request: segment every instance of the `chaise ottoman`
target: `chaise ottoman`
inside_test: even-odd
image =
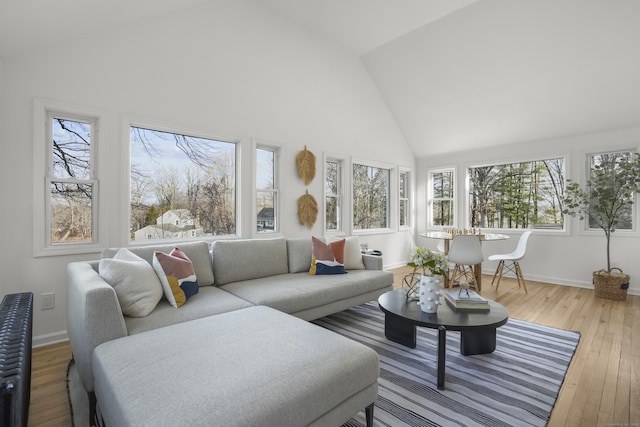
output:
[[[173,325],[103,343],[96,348],[93,355],[93,368],[98,409],[107,426],[307,426],[339,426],[366,407],[368,425],[372,424],[374,403],[377,397],[379,368],[378,354],[366,346],[295,317],[264,306],[258,306]]]

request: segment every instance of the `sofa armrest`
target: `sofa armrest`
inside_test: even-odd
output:
[[[362,256],[363,262],[365,266],[365,269],[370,270],[382,270],[383,268],[383,258],[384,257],[375,255],[363,254]]]
[[[97,272],[98,261],[92,262],[73,262],[68,264],[67,269],[68,288],[67,293],[67,305],[68,309],[67,326],[74,359],[84,387],[87,392],[92,392],[94,388],[94,379],[92,371],[92,357],[94,349],[101,344],[127,335],[126,324],[114,288],[107,283]]]

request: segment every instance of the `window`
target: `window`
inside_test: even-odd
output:
[[[388,228],[389,224],[390,175],[390,169],[355,163],[353,165],[353,178],[352,182],[353,200],[353,230],[364,230]]]
[[[278,231],[277,226],[277,198],[278,192],[276,188],[276,153],[274,149],[266,148],[256,148],[256,185],[257,231],[261,233]]]
[[[342,230],[341,212],[342,196],[342,162],[338,160],[328,159],[325,163],[325,231],[338,231]]]
[[[588,179],[593,179],[596,173],[602,173],[606,175],[612,170],[616,170],[620,167],[620,163],[631,160],[633,153],[630,151],[622,151],[618,152],[598,153],[589,156],[589,174]],[[617,230],[633,230],[633,208],[632,203],[621,205],[619,213],[619,220],[616,226]],[[588,229],[601,229],[595,222],[593,218],[589,218]],[[629,202],[632,202],[632,196]]]
[[[562,198],[564,181],[564,158],[554,158],[545,160],[476,167],[469,168],[469,226],[483,228],[530,228],[563,229]]]
[[[399,176],[399,226],[405,228],[410,226],[410,207],[409,200],[410,194],[409,171],[400,171]]]
[[[236,229],[236,143],[140,127],[130,126],[130,151],[131,159],[130,182],[130,239],[135,240],[173,239],[234,234]]]
[[[454,170],[450,170],[445,170],[433,171],[429,173],[430,191],[431,196],[430,201],[430,205],[429,226],[454,226]]]
[[[53,245],[94,242],[96,226],[94,204],[97,184],[94,173],[93,148],[96,138],[96,125],[94,119],[70,117],[50,112],[47,122],[50,145],[50,159],[47,183],[49,195],[48,208],[48,244]]]

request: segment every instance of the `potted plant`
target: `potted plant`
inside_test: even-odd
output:
[[[407,265],[414,268],[413,272],[405,276],[403,282],[408,288],[406,295],[409,300],[419,300],[418,287],[421,281],[424,281],[423,276],[431,278],[435,278],[440,285],[444,282],[444,278],[448,276],[448,261],[447,257],[444,253],[432,250],[422,247],[417,247],[410,253],[410,259]]]
[[[606,238],[606,270],[602,269],[593,273],[593,282],[597,296],[611,299],[622,300],[626,299],[629,277],[618,268],[611,268],[610,247],[611,235],[625,217],[629,217],[630,208],[633,203],[634,193],[640,191],[640,156],[636,153],[632,153],[628,156],[621,153],[604,154],[600,161],[593,166],[591,177],[583,188],[576,182],[568,180],[563,199],[563,213],[581,219],[588,219],[590,226],[595,226],[603,230]]]

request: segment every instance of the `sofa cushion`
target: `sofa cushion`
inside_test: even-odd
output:
[[[358,236],[351,236],[345,238],[346,242],[345,244],[344,259],[344,266],[346,270],[365,269],[360,245],[360,241]],[[338,241],[343,238],[334,236],[328,235],[326,239],[327,243]]]
[[[180,248],[189,258],[193,264],[196,276],[198,277],[198,282],[199,286],[204,286],[213,285],[214,281],[209,244],[204,241],[198,241],[196,242],[186,242],[179,244]],[[157,245],[134,247],[129,248],[130,251],[144,259],[150,264],[152,264],[153,255],[155,251],[159,251],[168,253],[174,248],[175,244],[157,244]],[[112,258],[119,249],[108,248],[102,251],[101,258]]]
[[[176,308],[181,307],[192,296],[198,292],[198,284],[193,265],[189,258],[176,246],[169,255],[159,251],[156,251],[153,256],[152,265],[161,282],[165,296],[171,305]]]
[[[212,286],[200,287],[198,293],[189,299],[188,303],[178,310],[172,307],[166,299],[162,299],[153,311],[147,316],[143,318],[124,317],[124,321],[129,335],[137,334],[143,332],[175,324],[254,306],[253,304],[239,297],[224,291],[217,287]]]
[[[265,307],[254,307],[163,328],[101,344],[93,353],[93,364],[96,380],[96,394],[106,425],[119,426],[165,425],[276,426],[340,425],[376,399],[379,365],[377,353],[369,347],[318,326]],[[341,409],[345,402],[358,398],[363,392],[366,398],[348,412]]]
[[[307,273],[284,274],[257,279],[234,282],[220,287],[220,288],[256,305],[265,305],[287,313],[292,314],[325,305],[378,291],[389,290],[393,282],[393,273],[385,271],[356,270],[347,274],[335,275],[311,276]]]
[[[156,306],[162,297],[162,286],[153,269],[146,261],[122,247],[111,259],[102,259],[99,264],[99,275],[114,288],[123,314],[134,317],[143,317],[148,315]]]
[[[287,248],[289,272],[290,273],[308,272],[312,259],[312,241],[307,237],[302,238],[291,238],[287,239]]]
[[[288,272],[288,267],[286,241],[283,237],[273,239],[231,240],[219,240],[214,243],[212,249],[212,259],[216,284],[221,285],[233,282],[283,274]]]
[[[342,274],[346,273],[344,267],[344,251],[345,241],[344,239],[334,242],[328,244],[315,237],[312,237],[312,259],[309,271],[309,275],[323,275]]]

